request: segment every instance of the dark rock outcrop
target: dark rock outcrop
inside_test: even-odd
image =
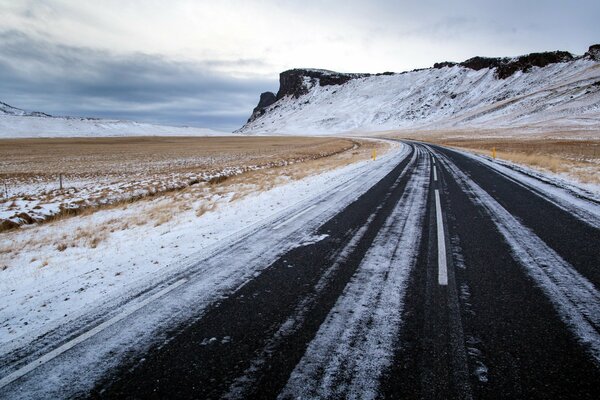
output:
[[[527,72],[533,67],[544,67],[548,65],[553,64],[570,61],[574,59],[573,55],[571,53],[563,51],[554,51],[556,52],[532,53],[528,55],[518,57],[515,61],[512,60],[505,64],[499,66],[496,71],[496,75],[501,79],[504,79],[514,74],[515,72],[520,71]]]
[[[453,67],[457,65],[458,64],[454,62],[444,61],[445,62],[434,63],[434,68],[439,69],[446,67]]]
[[[305,83],[305,77],[316,83],[318,81],[319,86],[340,85],[354,79],[370,76],[370,74],[351,73],[340,73],[326,70],[308,69],[294,69],[285,71],[280,74],[280,87],[277,96],[277,100],[289,95],[298,98],[304,94],[308,93],[308,88]]]
[[[258,105],[254,108],[253,112],[247,122],[251,122],[265,114],[267,108],[283,97],[290,96],[297,98],[309,92],[306,79],[313,84],[318,84],[322,86],[341,85],[353,79],[361,78],[370,76],[370,74],[354,73],[340,73],[326,70],[310,69],[292,69],[280,73],[280,86],[276,95],[271,92],[265,92],[261,94]],[[392,75],[392,72],[387,72],[383,75]]]
[[[506,79],[518,71],[528,72],[532,67],[544,67],[548,65],[561,62],[572,61],[574,58],[571,53],[563,51],[555,51],[553,52],[533,53],[513,58],[504,57],[502,58],[480,57],[481,56],[474,57],[460,63],[446,62],[435,63],[433,68],[440,69],[446,67],[452,67],[457,65],[474,70],[479,70],[487,68],[496,69],[495,74],[498,79]],[[592,59],[596,53],[596,57],[600,57],[600,44],[594,53],[592,47],[586,55],[590,54]]]
[[[509,62],[511,60],[508,58],[493,58],[476,56],[465,61],[459,64],[463,67],[478,71],[479,70],[487,68],[496,68],[500,66]]]
[[[51,117],[51,115],[41,112],[33,112],[25,111],[21,109],[11,106],[6,103],[0,101],[0,115],[26,116],[39,117]]]
[[[274,103],[275,103],[276,99],[276,97],[274,93],[270,92],[262,92],[260,96],[259,102],[256,108],[265,108],[269,106]]]
[[[574,58],[571,53],[563,51],[555,51],[553,52],[533,53],[513,58],[500,58],[474,57],[459,64],[464,67],[476,70],[487,68],[496,69],[496,77],[500,79],[506,79],[518,71],[528,72],[533,67],[544,67],[548,65],[561,62],[572,61]]]
[[[600,44],[595,44],[590,46],[588,52],[586,52],[584,56],[591,59],[596,61],[600,61]]]
[[[270,92],[263,92],[260,96],[259,103],[254,109],[251,116],[247,121],[250,122],[261,116],[266,112],[266,108],[275,103],[277,99],[274,93]]]

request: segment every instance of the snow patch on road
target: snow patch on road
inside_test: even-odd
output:
[[[425,212],[430,172],[428,158],[422,157],[410,179],[401,198],[374,241],[354,276],[320,328],[303,357],[292,373],[288,382],[279,398],[344,398],[369,399],[377,396],[379,378],[384,370],[391,363],[401,321],[405,290],[410,272],[415,265]]]

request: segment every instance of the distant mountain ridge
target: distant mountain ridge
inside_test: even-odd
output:
[[[5,103],[0,101],[0,115],[24,116],[43,117],[51,117],[50,115],[45,113],[39,112],[29,112],[9,105]]]
[[[92,118],[54,116],[41,112],[30,112],[9,105],[0,101],[0,138],[62,137],[90,137],[113,136],[209,136],[224,135],[229,133],[215,131],[210,129],[193,127],[183,127],[160,125],[123,120]]]
[[[600,119],[600,45],[592,45],[584,55],[577,56],[565,51],[556,51],[501,58],[475,57],[460,63],[440,62],[429,68],[399,73],[386,72],[379,74],[353,74],[314,69],[293,69],[280,73],[280,86],[277,94],[266,92],[261,95],[260,101],[245,125],[236,132],[243,133],[266,133],[315,134],[355,131],[381,130],[411,128],[464,127],[488,126],[492,128],[517,124],[534,124],[554,123],[587,126],[598,125]]]

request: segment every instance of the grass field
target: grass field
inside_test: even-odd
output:
[[[335,163],[352,161],[347,156],[329,159],[337,155],[362,151],[376,144],[359,140],[338,138],[292,137],[122,137],[124,138],[14,139],[0,140],[0,222],[3,230],[27,223],[38,222],[59,216],[78,213],[85,209],[103,207],[184,189],[193,186],[219,183],[242,174],[248,181],[257,179],[257,171],[278,169],[298,164],[306,164],[306,168],[290,169],[289,173],[299,175],[314,169],[333,167]],[[260,184],[268,187],[268,180]],[[62,175],[63,189],[59,187]]]

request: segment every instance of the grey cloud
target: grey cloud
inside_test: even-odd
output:
[[[261,60],[208,60],[201,63],[175,62],[156,55],[136,54],[123,56],[92,49],[60,45],[33,39],[20,31],[0,32],[0,100],[22,108],[33,109],[55,114],[122,118],[154,122],[202,126],[230,130],[239,127],[249,115],[256,102],[261,91],[277,89],[276,79],[234,78],[218,71],[216,67],[262,66]]]

